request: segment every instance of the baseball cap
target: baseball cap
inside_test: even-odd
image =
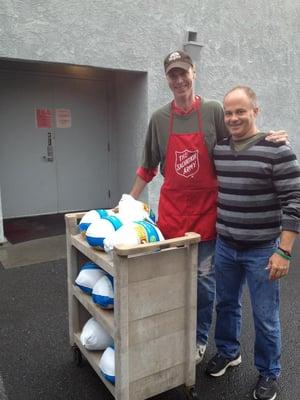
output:
[[[167,74],[171,69],[176,68],[181,68],[187,71],[192,65],[193,67],[193,62],[189,54],[183,51],[178,50],[172,52],[165,58],[164,63],[165,73]]]

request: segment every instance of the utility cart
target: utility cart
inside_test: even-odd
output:
[[[110,391],[116,400],[143,400],[181,385],[186,385],[186,399],[196,399],[195,382],[196,312],[197,272],[197,252],[200,236],[195,233],[187,233],[184,237],[130,247],[115,247],[111,254],[91,248],[79,231],[78,224],[84,213],[65,214],[66,226],[68,279],[69,333],[76,363],[80,363],[83,355]],[[91,297],[83,292],[74,284],[84,258],[92,261],[114,277],[114,310],[102,309],[93,302]],[[83,326],[90,317],[94,317],[114,339],[115,357],[115,385],[113,385],[102,376],[98,363],[103,352],[85,350],[80,341],[80,335]]]

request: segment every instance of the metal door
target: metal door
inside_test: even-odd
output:
[[[62,78],[52,76],[34,75],[26,73],[0,71],[0,179],[2,195],[3,218],[44,214],[108,206],[108,142],[106,93],[105,84],[98,81]],[[52,128],[38,128],[36,109],[51,109],[52,121]],[[57,128],[57,114],[58,110],[67,110],[69,114],[69,127]]]
[[[57,212],[57,190],[55,164],[47,161],[44,157],[47,151],[48,137],[48,130],[36,128],[35,113],[35,107],[52,107],[51,87],[48,79],[35,79],[28,75],[23,75],[1,72],[0,108],[0,177],[2,197],[3,214],[4,218]]]

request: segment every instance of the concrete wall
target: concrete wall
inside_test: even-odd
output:
[[[70,0],[66,1],[50,0],[46,1],[0,0],[0,57],[80,64],[108,68],[148,72],[148,104],[139,108],[147,121],[151,112],[171,98],[164,79],[162,59],[171,50],[182,47],[188,28],[198,32],[198,41],[204,46],[197,69],[198,75],[197,92],[207,97],[222,99],[223,94],[232,86],[239,83],[251,85],[257,92],[263,112],[260,122],[262,129],[274,129],[285,128],[289,133],[296,152],[300,155],[300,134],[298,121],[300,97],[300,64],[299,60],[300,40],[299,35],[300,3],[293,0],[246,0],[242,2],[238,0],[190,0],[186,2],[179,0],[130,0],[92,1]],[[132,154],[132,164],[139,159],[142,143],[140,136],[134,145],[125,149]],[[156,201],[160,180],[152,184],[150,191],[150,202]],[[139,126],[142,132],[147,126]],[[126,83],[119,80],[120,87]]]
[[[113,83],[114,87],[111,92],[113,96],[110,102],[113,108],[111,116],[112,126],[110,130],[112,137],[112,160],[114,171],[113,176],[117,176],[117,181],[112,183],[112,192],[119,197],[112,199],[116,205],[119,200],[120,195],[129,191],[135,178],[136,165],[138,165],[140,156],[140,150],[143,146],[145,130],[148,121],[147,104],[147,73],[130,73],[123,71],[115,73],[115,78]]]
[[[194,23],[198,23],[200,35],[204,44],[199,75],[201,90],[210,96],[221,99],[225,91],[238,83],[246,84],[252,86],[257,93],[262,110],[259,126],[263,129],[276,129],[285,128],[289,133],[300,158],[300,130],[298,122],[300,109],[300,3],[287,0],[258,1],[258,0],[241,2],[237,0],[221,2],[217,0],[203,0],[198,18],[194,16]],[[206,24],[212,19],[212,24]]]

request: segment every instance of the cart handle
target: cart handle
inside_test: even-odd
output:
[[[134,246],[130,246],[120,245],[114,247],[114,250],[118,256],[125,256],[151,252],[158,251],[171,248],[189,246],[189,245],[198,243],[201,239],[200,235],[194,232],[187,232],[184,236],[165,240],[156,242],[146,243]]]

